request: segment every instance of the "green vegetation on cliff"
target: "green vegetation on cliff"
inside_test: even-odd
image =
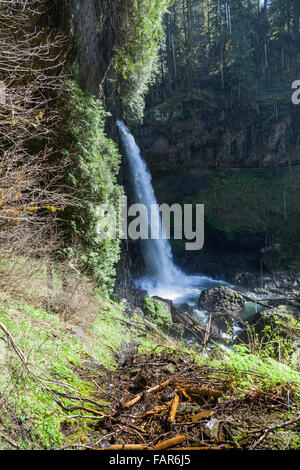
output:
[[[89,273],[110,293],[114,284],[115,266],[119,258],[120,244],[119,239],[101,239],[97,233],[97,227],[100,221],[98,208],[100,204],[110,204],[118,208],[118,200],[123,194],[123,188],[116,182],[121,158],[116,144],[105,134],[105,122],[108,114],[100,101],[84,93],[75,82],[68,82],[68,98],[65,133],[59,136],[59,145],[65,149],[61,151],[71,162],[67,178],[67,183],[73,190],[77,200],[74,205],[67,208],[63,215],[67,221],[67,227],[66,236],[70,233],[75,245],[68,244],[67,238],[65,252],[75,265],[75,258],[77,258],[79,268]]]
[[[119,15],[122,19],[118,33],[118,45],[115,49],[114,56],[114,68],[116,72],[120,88],[119,92],[128,120],[140,120],[143,116],[145,95],[148,90],[148,86],[152,79],[154,73],[157,69],[157,53],[159,48],[160,42],[163,38],[162,18],[168,7],[169,0],[125,0],[119,8]]]
[[[266,268],[271,269],[300,268],[300,247],[299,242],[300,224],[299,201],[300,180],[297,168],[292,171],[285,170],[281,176],[266,177],[262,174],[258,176],[249,172],[232,172],[228,174],[220,172],[207,187],[190,200],[205,203],[207,229],[222,235],[227,242],[234,242],[239,246],[245,248],[261,247],[260,248],[272,247],[271,258],[268,263],[267,253],[265,259]]]
[[[171,329],[172,323],[172,317],[170,312],[165,311],[161,303],[157,301],[155,303],[151,297],[146,297],[144,300],[144,308],[146,315],[150,317],[155,324],[161,329],[167,331]]]

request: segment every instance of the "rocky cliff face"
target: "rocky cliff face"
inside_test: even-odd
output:
[[[118,14],[118,10],[120,5],[120,0],[116,0],[112,2],[109,0],[54,0],[51,4],[54,18],[64,24],[65,29],[70,35],[73,41],[73,45],[72,56],[75,62],[79,83],[82,89],[101,99],[105,106],[106,110],[110,112],[112,116],[107,123],[107,129],[110,136],[117,141],[118,137],[114,124],[116,120],[121,114],[121,107],[115,84],[113,83],[114,73],[112,66],[113,54],[117,39],[117,31],[120,21]]]
[[[153,183],[159,203],[200,203],[205,205],[205,245],[201,252],[186,253],[178,243],[174,242],[173,249],[176,261],[183,269],[206,272],[219,277],[225,271],[268,270],[284,268],[298,264],[297,232],[299,228],[299,218],[300,108],[289,103],[282,107],[280,112],[267,117],[257,111],[232,109],[232,113],[205,109],[176,102],[178,104],[163,103],[148,111],[143,125],[137,132],[138,140],[153,176]],[[294,240],[294,253],[290,253],[291,240]]]
[[[51,4],[53,21],[62,23],[66,31],[72,38],[72,48],[70,56],[74,62],[78,82],[83,90],[102,100],[104,106],[109,115],[106,121],[106,129],[108,136],[118,143],[121,149],[121,144],[116,126],[116,120],[122,116],[120,98],[116,84],[115,73],[112,66],[114,49],[117,44],[117,32],[121,22],[120,7],[122,0],[49,0]],[[117,267],[117,274],[115,294],[121,300],[124,296],[131,301],[133,297],[132,292],[132,272],[131,261],[127,245],[123,242],[121,258]],[[122,164],[118,183],[127,186],[126,170]]]
[[[144,125],[134,132],[152,173],[154,186],[159,202],[175,202],[184,203],[187,197],[210,206],[210,219],[208,224],[211,249],[215,253],[215,245],[226,243],[244,245],[243,236],[243,227],[228,225],[226,234],[222,223],[213,222],[215,211],[223,213],[227,208],[220,205],[214,207],[214,189],[212,184],[218,172],[224,170],[232,180],[232,172],[259,171],[258,177],[274,181],[274,187],[278,187],[277,180],[283,177],[292,165],[300,165],[300,144],[299,135],[300,127],[299,106],[290,104],[290,97],[284,98],[278,106],[266,105],[255,103],[242,109],[237,106],[230,108],[228,103],[221,107],[212,101],[208,103],[203,97],[196,103],[187,98],[176,97],[167,103],[161,103],[147,111]],[[55,0],[52,6],[73,36],[78,78],[82,88],[101,98],[112,117],[107,122],[108,135],[118,142],[119,138],[115,125],[116,119],[122,115],[122,111],[112,66],[113,52],[117,42],[117,32],[120,21],[119,11],[121,0],[66,0],[62,2]],[[278,245],[277,238],[269,236],[270,228],[264,230],[253,229],[247,240],[247,249],[257,251],[267,238]],[[130,273],[130,257],[128,253],[119,266],[119,283],[125,278],[124,293],[131,282]],[[278,196],[280,208],[284,201],[289,211],[289,198],[295,206],[294,190],[296,182],[289,186],[282,181],[283,196]],[[241,184],[239,175],[235,174],[237,183],[242,191],[254,182],[252,175],[244,177]],[[208,186],[212,187],[207,200],[198,200],[198,194]],[[120,177],[120,182],[127,186],[125,166],[123,166]],[[262,183],[257,205],[264,198],[265,185]],[[231,203],[239,210],[240,201],[231,196]],[[179,258],[184,260],[183,251],[179,250]],[[290,213],[294,217],[295,210],[291,208]],[[238,259],[245,257],[238,252]],[[200,258],[196,270],[201,264]],[[124,247],[124,254],[129,248]],[[268,200],[266,206],[268,213]]]
[[[275,119],[267,130],[263,130],[259,117],[250,115],[248,120],[242,113],[240,121],[226,120],[223,114],[217,121],[213,116],[203,117],[199,116],[186,118],[178,112],[174,116],[170,113],[161,113],[156,109],[148,112],[145,122],[140,131],[139,142],[155,180],[159,180],[171,175],[182,175],[201,170],[235,168],[276,168],[300,163],[300,144],[299,140],[300,118],[293,109],[282,117]]]

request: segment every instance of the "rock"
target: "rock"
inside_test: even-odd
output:
[[[183,303],[181,304],[177,307],[178,311],[184,314],[186,314],[186,313],[190,315],[193,315],[193,309],[190,305],[186,303]]]
[[[173,304],[171,300],[160,298],[162,297],[157,296],[153,296],[152,298],[155,305],[157,305],[159,304],[164,308],[165,312],[171,314],[172,308],[173,308]]]
[[[94,369],[101,365],[100,364],[100,363],[96,357],[93,353],[93,350],[86,338],[84,331],[80,326],[76,325],[70,325],[67,329],[71,331],[71,333],[75,335],[78,339],[85,347],[89,354],[93,360],[92,362],[86,361],[86,367]]]
[[[4,365],[6,364],[7,356],[6,358],[7,354],[6,345],[7,344],[0,342],[0,364]]]
[[[136,289],[137,290],[133,290],[132,292],[134,296],[135,304],[135,306],[142,308],[144,303],[144,298],[148,296],[148,292],[146,290],[142,290]]]
[[[136,317],[142,317],[144,316],[143,311],[141,308],[137,307],[135,308],[134,308],[132,312],[132,316],[133,318]]]
[[[183,338],[183,337],[185,330],[184,326],[182,324],[178,323],[174,323],[171,328],[170,331],[170,335],[174,336],[176,338]]]
[[[150,316],[152,320],[157,326],[163,330],[168,331],[171,329],[173,321],[171,312],[173,305],[171,301],[164,299],[159,298],[161,297],[144,297],[144,312],[146,316]]]
[[[258,312],[258,319],[253,326],[254,329],[259,338],[262,339],[266,337],[264,329],[269,326],[272,332],[276,332],[276,336],[278,336],[284,340],[290,340],[293,351],[291,355],[291,362],[299,366],[300,364],[300,333],[299,310],[289,306],[282,305],[274,308]],[[248,340],[247,330],[242,330],[238,336],[241,341],[246,343]]]
[[[221,333],[227,333],[228,329],[228,328],[232,328],[234,326],[238,326],[241,328],[245,327],[244,326],[242,322],[235,313],[217,312],[212,314],[212,321],[211,319],[212,328],[220,334]]]
[[[137,353],[137,343],[134,341],[129,342],[123,341],[120,347],[120,348],[119,352],[115,355],[117,361],[119,365],[123,366],[128,362],[130,362]]]
[[[288,306],[282,305],[277,307],[259,312],[259,318],[254,326],[256,333],[261,334],[266,326],[270,326],[272,328],[277,330],[278,334],[284,338],[288,338],[294,341],[300,340],[300,334],[299,311],[295,308]]]
[[[80,326],[76,325],[72,325],[71,327],[70,325],[71,332],[82,342],[86,341],[85,340],[85,334],[83,330]]]
[[[291,360],[292,364],[296,364],[295,365],[299,370],[300,366],[300,341],[299,339],[297,340],[292,343],[293,352],[291,356]]]
[[[205,432],[210,439],[213,440],[218,440],[219,428],[219,420],[213,417],[207,422],[204,428]]]
[[[141,391],[145,389],[148,383],[148,379],[146,376],[144,371],[140,370],[135,377],[134,380],[133,385],[134,383],[133,389],[134,393],[137,392]]]
[[[237,313],[245,304],[245,299],[237,292],[225,286],[216,287],[202,291],[198,303],[199,308],[206,310],[210,313],[212,313],[212,317],[211,321],[212,325],[217,331],[226,332],[228,327],[232,327],[234,322],[239,322],[239,318]]]
[[[226,286],[216,287],[202,291],[198,303],[198,307],[206,310],[210,312],[221,312],[221,313],[237,311],[244,307],[245,303],[245,299],[237,292],[233,290]]]
[[[83,361],[82,364],[86,369],[99,371],[100,369],[101,371],[102,367],[100,363],[95,361],[94,362],[88,361]]]

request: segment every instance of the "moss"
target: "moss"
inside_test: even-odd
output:
[[[296,435],[292,440],[290,443],[289,448],[291,450],[299,450],[300,448],[300,435]]]
[[[165,310],[160,302],[154,302],[152,298],[151,297],[147,297],[145,298],[144,299],[144,306],[146,315],[150,316],[158,327],[162,329],[162,330],[169,331],[172,326],[172,318],[171,313]]]
[[[273,329],[276,329],[280,337],[286,338],[290,338],[294,340],[300,339],[300,324],[295,317],[298,313],[293,307],[281,305],[270,310],[267,310],[260,313],[260,319],[257,325],[257,330],[260,331],[267,325]]]
[[[151,297],[147,297],[145,298],[144,299],[144,307],[146,315],[148,315],[154,319],[156,315],[156,312],[155,305],[152,298]]]
[[[144,97],[153,78],[155,70],[157,72],[157,54],[163,34],[162,21],[164,13],[167,11],[168,4],[167,0],[132,0],[128,0],[118,7],[119,16],[123,19],[119,34],[120,38],[118,46],[114,51],[113,65],[116,73],[120,92],[120,96],[127,119],[134,123],[135,122],[142,119],[144,111]]]

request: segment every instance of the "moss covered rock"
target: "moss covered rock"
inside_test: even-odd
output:
[[[276,307],[259,312],[259,318],[255,325],[255,331],[259,334],[263,331],[266,326],[270,326],[273,330],[276,328],[280,336],[294,340],[300,340],[300,331],[299,312],[295,308],[288,306],[283,305]]]
[[[148,297],[144,297],[144,311],[145,315],[151,317],[154,323],[160,328],[166,331],[170,330],[172,326],[172,322],[171,307],[168,302],[156,298]]]
[[[300,367],[300,332],[299,311],[291,306],[282,305],[277,307],[259,312],[259,317],[257,322],[255,323],[254,328],[259,337],[265,339],[270,335],[277,340],[280,340],[282,347],[281,349],[289,349],[289,351],[281,351],[284,353],[288,353],[288,355],[291,359],[293,363]]]
[[[244,307],[245,301],[241,294],[225,286],[216,287],[202,291],[198,303],[198,307],[209,311],[210,312],[219,312],[234,311],[239,310]]]

